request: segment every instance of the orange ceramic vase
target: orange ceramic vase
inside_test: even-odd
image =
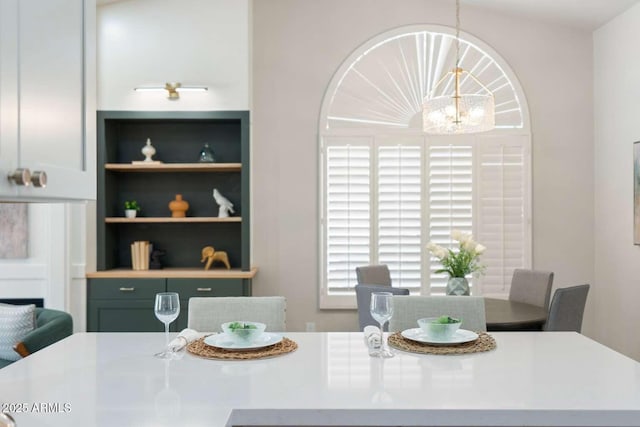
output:
[[[169,208],[172,214],[172,217],[179,218],[186,217],[186,212],[189,207],[189,203],[182,199],[182,194],[176,194],[175,199],[169,203]]]

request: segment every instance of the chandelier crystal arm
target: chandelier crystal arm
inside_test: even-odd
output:
[[[491,90],[472,74],[466,71],[462,70],[469,77],[473,80],[483,89],[489,94],[493,95],[492,94]]]

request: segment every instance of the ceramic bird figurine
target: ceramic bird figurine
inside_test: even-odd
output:
[[[222,218],[225,217],[229,217],[231,213],[235,213],[233,208],[233,204],[216,189],[214,187],[213,192],[213,197],[219,206],[219,213],[218,217]]]

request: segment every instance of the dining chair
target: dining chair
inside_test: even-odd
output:
[[[548,317],[543,329],[546,331],[570,331],[581,332],[581,328],[586,301],[590,285],[586,284],[563,288],[559,288],[555,291],[550,307]]]
[[[356,267],[356,271],[357,281],[358,284],[381,285],[391,286],[392,282],[391,281],[390,272],[388,266],[384,264],[380,265],[372,265]]]
[[[535,270],[521,269],[515,269],[513,273],[509,295],[509,300],[533,305],[547,309],[549,304],[554,274],[553,272]]]
[[[222,323],[234,321],[249,321],[265,323],[267,332],[284,332],[286,328],[286,298],[281,296],[272,296],[270,297],[193,297],[189,299],[188,320],[188,328],[203,332],[220,332]]]
[[[370,313],[371,294],[374,292],[389,292],[395,295],[409,295],[409,289],[403,288],[396,288],[389,286],[380,285],[359,284],[355,286],[357,301],[359,328],[362,332],[367,325],[372,325],[379,326],[378,322],[374,320]],[[388,331],[388,324],[385,324],[384,330]]]
[[[393,315],[389,323],[389,331],[399,331],[418,327],[417,319],[428,317],[437,317],[445,315],[461,319],[461,328],[473,331],[486,331],[486,322],[484,298],[476,296],[393,296]]]

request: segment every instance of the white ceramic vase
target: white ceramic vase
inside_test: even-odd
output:
[[[145,157],[144,161],[147,162],[151,162],[153,161],[152,157],[156,152],[155,148],[151,145],[151,140],[147,138],[146,144],[141,150],[142,154],[146,156]]]

